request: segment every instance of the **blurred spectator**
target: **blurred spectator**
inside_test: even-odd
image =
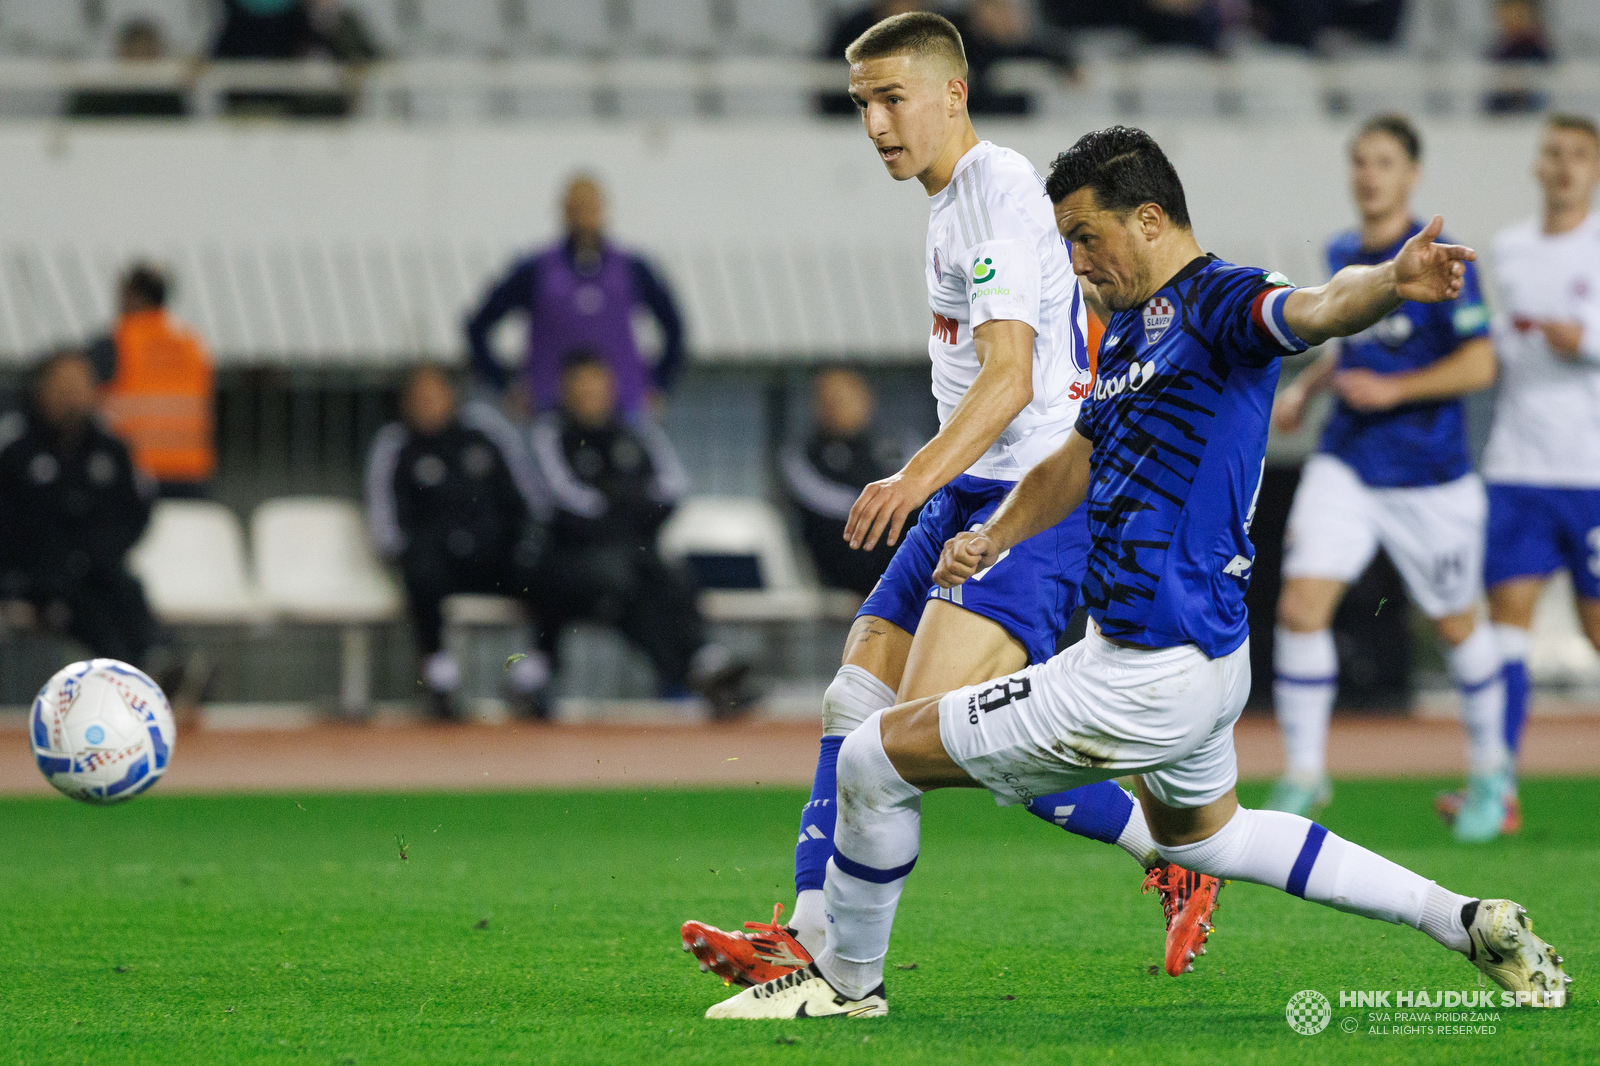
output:
[[[955,22],[961,32],[969,69],[969,111],[973,114],[998,114],[1021,115],[1031,112],[1031,96],[1024,92],[1006,92],[995,86],[992,77],[993,64],[1007,60],[1042,60],[1051,64],[1059,77],[1076,77],[1076,65],[1069,49],[1063,44],[1037,34],[1030,22],[1030,14],[1019,0],[975,0]]]
[[[853,9],[836,12],[819,57],[831,61],[842,62],[846,48],[857,38],[878,22],[897,14],[930,9],[930,4],[916,0],[877,0],[873,3]],[[817,106],[822,114],[854,117],[857,113],[855,105],[846,92],[841,89],[823,91],[818,95]]]
[[[45,624],[82,642],[94,656],[111,657],[149,668],[160,634],[139,581],[126,570],[126,554],[141,536],[150,518],[154,486],[136,472],[126,446],[99,426],[95,420],[96,384],[90,362],[79,352],[51,356],[37,371],[30,412],[0,419],[0,600],[27,600]],[[176,693],[170,677],[162,679],[163,686]]]
[[[223,22],[212,49],[212,57],[221,60],[290,60],[321,58],[358,65],[379,58],[380,53],[360,15],[337,0],[223,0]],[[346,116],[353,108],[357,87],[339,91],[292,90],[244,90],[227,92],[225,102],[229,112],[301,118],[332,118]]]
[[[569,183],[562,203],[566,232],[559,242],[516,263],[469,318],[466,327],[474,372],[497,392],[506,390],[510,376],[495,358],[490,345],[490,333],[508,315],[517,310],[528,316],[522,387],[509,397],[513,409],[537,413],[553,409],[559,401],[562,356],[576,349],[592,350],[610,367],[615,377],[619,410],[628,417],[641,412],[651,400],[665,395],[684,362],[683,330],[677,307],[668,289],[642,256],[612,244],[605,235],[605,196],[596,178],[580,174]],[[665,346],[653,370],[645,366],[634,337],[632,315],[640,305],[655,315]]]
[[[849,512],[865,485],[895,473],[906,458],[901,447],[869,431],[876,404],[870,387],[857,372],[835,368],[818,374],[813,381],[813,428],[805,442],[788,445],[781,458],[781,469],[790,497],[800,511],[803,536],[823,585],[869,594],[896,550],[884,540],[872,551],[852,550],[842,537]],[[915,513],[906,519],[908,528],[915,520]]]
[[[375,545],[402,573],[431,714],[444,720],[458,717],[453,697],[460,683],[460,666],[442,643],[442,602],[455,593],[492,593],[521,599],[537,619],[545,538],[538,519],[549,517],[549,504],[515,429],[491,406],[479,402],[458,406],[454,388],[442,369],[426,365],[408,375],[401,397],[402,419],[380,430],[369,452],[366,474],[367,514]],[[513,706],[519,715],[545,716],[548,667],[541,653],[535,652],[508,667]]]
[[[1040,11],[1048,24],[1067,29],[1102,28],[1122,28],[1138,33],[1149,44],[1187,46],[1214,52],[1221,51],[1224,21],[1219,0],[1041,0]]]
[[[70,118],[160,118],[183,117],[188,111],[183,91],[168,89],[127,88],[123,89],[84,89],[72,91],[67,100],[64,113]],[[114,55],[118,61],[128,64],[159,62],[167,57],[164,37],[160,25],[152,19],[140,17],[125,22],[117,33]]]
[[[749,666],[708,638],[691,582],[659,556],[657,534],[687,487],[687,478],[667,438],[647,415],[626,416],[619,406],[617,377],[610,364],[592,352],[580,351],[570,354],[561,371],[561,407],[536,419],[531,428],[532,451],[544,480],[550,487],[557,510],[551,531],[551,563],[545,591],[548,651],[564,623],[588,618],[614,626],[645,653],[655,667],[661,695],[677,698],[695,690],[707,698],[717,718],[742,714],[751,700],[744,685]]]
[[[1266,41],[1314,51],[1325,47],[1327,31],[1341,31],[1369,43],[1389,43],[1395,41],[1404,7],[1404,0],[1251,0],[1253,18]]]
[[[308,12],[311,29],[311,53],[337,62],[356,64],[371,62],[381,58],[382,52],[359,13],[345,6],[342,0],[308,0]]]
[[[1499,85],[1485,97],[1484,110],[1494,114],[1511,114],[1537,112],[1546,108],[1546,93],[1527,83],[1526,67],[1531,64],[1545,64],[1553,61],[1554,53],[1546,33],[1539,4],[1534,0],[1499,0],[1494,9],[1497,35],[1489,54],[1490,60],[1503,65],[1498,75]]]
[[[152,265],[138,263],[126,273],[119,288],[119,317],[110,345],[114,360],[104,394],[104,413],[112,432],[127,443],[139,470],[159,483],[162,496],[204,496],[216,465],[214,434],[214,373],[210,355],[200,338],[166,310],[168,287],[165,276]]]

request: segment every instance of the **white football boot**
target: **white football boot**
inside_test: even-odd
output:
[[[834,989],[813,963],[800,969],[746,989],[734,996],[711,1006],[706,1012],[707,1019],[731,1018],[746,1019],[788,1019],[814,1017],[879,1017],[889,1013],[883,983],[860,999],[852,999]]]
[[[1563,960],[1550,945],[1533,933],[1524,908],[1511,900],[1476,900],[1462,907],[1462,919],[1471,943],[1468,955],[1470,961],[1504,989],[1518,993],[1529,993],[1528,998],[1518,997],[1518,1006],[1555,1007],[1565,1006],[1568,986],[1573,979],[1561,970]]]

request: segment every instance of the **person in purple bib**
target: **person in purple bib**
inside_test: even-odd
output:
[[[595,178],[580,174],[569,183],[562,203],[567,234],[552,246],[514,263],[508,274],[494,286],[466,323],[473,373],[498,393],[512,385],[511,376],[492,353],[488,336],[505,316],[519,310],[529,317],[521,387],[513,392],[513,406],[532,416],[554,408],[559,404],[561,360],[565,352],[581,349],[596,352],[616,376],[618,406],[627,416],[642,412],[653,399],[666,393],[684,362],[683,328],[677,307],[667,287],[641,256],[612,244],[605,236],[605,197]],[[632,312],[640,304],[653,313],[664,339],[663,351],[653,368],[644,363],[632,330]]]

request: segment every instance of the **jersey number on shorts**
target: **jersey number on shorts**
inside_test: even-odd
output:
[[[977,724],[979,711],[986,713],[1006,707],[1019,700],[1027,698],[1031,693],[1031,680],[1026,676],[1007,678],[992,686],[981,690],[974,696],[969,698],[969,723]]]

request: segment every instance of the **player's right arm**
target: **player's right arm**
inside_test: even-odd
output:
[[[986,524],[974,531],[962,531],[946,543],[932,578],[943,588],[959,585],[996,562],[1001,554],[1024,540],[1063,521],[1087,496],[1093,443],[1076,429],[1070,430],[1062,446],[1030,470],[1006,498]]]
[[[982,323],[972,331],[980,371],[937,435],[915,454],[899,472],[865,487],[852,508],[843,535],[853,549],[872,550],[886,532],[889,545],[896,545],[908,516],[936,491],[977,462],[1032,400],[1034,329],[1024,321],[997,319]]]

